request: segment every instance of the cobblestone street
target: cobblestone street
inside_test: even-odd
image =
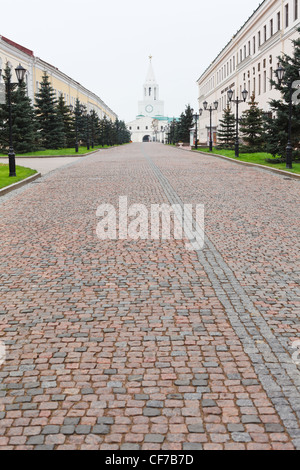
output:
[[[35,182],[0,198],[1,263],[0,340],[6,345],[6,358],[0,369],[0,449],[188,450],[281,450],[300,449],[300,367],[293,358],[293,343],[300,340],[299,249],[299,181],[263,170],[243,166],[220,159],[156,144],[132,144],[100,152],[47,174]],[[98,205],[105,203],[118,207],[120,196],[127,196],[129,204],[184,204],[205,204],[205,248],[200,252],[186,250],[185,240],[99,240],[96,235]]]

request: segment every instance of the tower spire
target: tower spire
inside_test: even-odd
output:
[[[156,84],[156,81],[154,73],[152,64],[152,60],[153,56],[151,54],[149,57],[150,60],[149,67],[146,79],[145,84]]]

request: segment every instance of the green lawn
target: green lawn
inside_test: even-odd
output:
[[[72,155],[80,155],[95,151],[95,150],[105,148],[111,148],[108,146],[103,146],[105,147],[98,146],[93,149],[91,147],[89,151],[88,151],[86,147],[81,147],[79,148],[79,152],[76,154],[75,149],[76,148],[67,148],[55,150],[48,150],[33,152],[26,153],[22,154],[18,154],[16,155],[17,157],[22,156],[49,156]],[[0,157],[7,157],[7,153],[6,155],[0,153]]]
[[[265,160],[268,159],[272,159],[272,155],[267,153],[240,154],[240,158],[236,158],[234,150],[213,150],[212,154],[217,154],[228,157],[233,159],[252,163],[279,169],[282,170],[288,171],[292,173],[300,174],[300,163],[293,163],[293,169],[291,170],[286,169],[286,163],[270,163]],[[203,152],[210,153],[208,148],[202,148],[197,150]]]
[[[16,166],[16,172],[17,176],[15,177],[9,177],[9,165],[4,164],[0,164],[0,189],[20,181],[24,179],[37,173],[37,171],[19,166]]]

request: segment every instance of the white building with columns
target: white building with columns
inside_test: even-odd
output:
[[[300,26],[300,0],[264,0],[253,14],[225,47],[197,81],[198,86],[199,108],[203,108],[203,102],[207,102],[210,107],[217,100],[219,104],[218,110],[213,112],[212,119],[213,140],[216,144],[218,124],[228,103],[227,92],[230,88],[234,91],[234,98],[242,98],[241,93],[246,88],[250,97],[254,92],[258,106],[266,112],[270,111],[269,100],[280,98],[280,93],[271,86],[270,79],[274,78],[274,73],[278,65],[278,56],[284,54],[293,55],[293,46],[292,41],[299,37],[297,30]],[[200,143],[206,145],[210,139],[210,115],[209,111],[204,111],[199,121],[199,131],[198,136]],[[240,114],[248,108],[247,102],[240,105]]]
[[[152,63],[152,56],[149,56],[150,61],[148,71],[145,82],[143,86],[143,100],[138,102],[138,115],[134,121],[127,123],[127,127],[131,134],[131,140],[134,142],[151,142],[155,141],[164,142],[166,138],[166,126],[173,120],[164,116],[164,101],[159,99],[159,86],[156,80]]]

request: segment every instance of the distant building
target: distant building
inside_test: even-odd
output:
[[[44,72],[49,76],[51,84],[56,94],[57,99],[61,94],[64,97],[66,104],[75,106],[77,97],[82,105],[83,104],[87,107],[88,111],[95,110],[100,118],[106,117],[114,122],[118,116],[95,94],[87,89],[52,65],[51,65],[37,57],[35,57],[32,51],[18,44],[3,36],[0,36],[0,68],[4,71],[7,62],[11,66],[13,75],[13,80],[16,81],[14,69],[20,64],[27,70],[25,78],[26,82],[28,95],[34,103],[35,95],[38,91]],[[1,79],[3,83],[3,76]]]
[[[275,78],[274,73],[278,65],[277,57],[285,53],[289,55],[293,55],[293,48],[292,41],[299,37],[297,30],[300,25],[300,0],[264,0],[253,14],[220,53],[198,80],[199,109],[203,107],[203,102],[207,101],[209,105],[218,100],[219,106],[218,111],[213,111],[213,139],[216,143],[218,126],[228,102],[227,92],[231,87],[234,92],[234,98],[241,97],[241,92],[246,88],[249,93],[249,98],[254,93],[259,106],[266,112],[270,111],[269,100],[280,98],[280,93],[271,86],[270,79]],[[198,137],[201,144],[207,144],[210,139],[210,133],[209,112],[204,111],[199,122],[199,132]],[[241,113],[248,108],[247,103],[242,103],[240,108]]]
[[[166,138],[166,127],[173,119],[164,116],[164,102],[159,99],[159,86],[155,78],[152,63],[152,56],[150,56],[150,63],[146,79],[143,88],[143,100],[138,102],[138,111],[139,113],[135,120],[127,123],[127,127],[131,134],[131,140],[134,142],[156,142],[154,141],[164,142]]]

